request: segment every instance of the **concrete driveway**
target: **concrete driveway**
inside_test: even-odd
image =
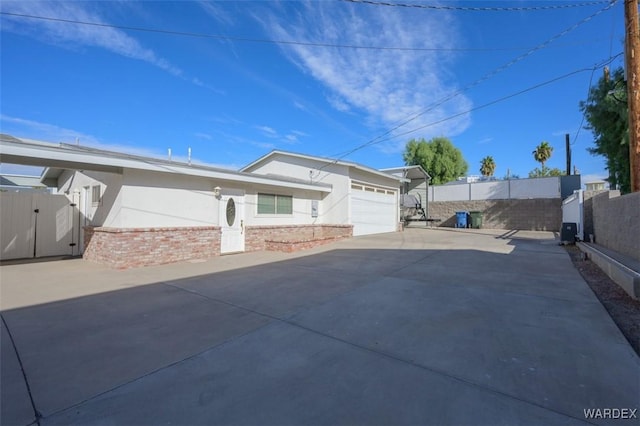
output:
[[[78,260],[0,266],[2,315],[1,423],[5,425],[52,424],[316,424],[461,424],[482,425],[515,424],[548,425],[622,423],[614,419],[585,419],[585,409],[615,409],[609,416],[636,415],[621,424],[638,424],[637,412],[621,410],[640,408],[640,361],[551,234],[495,231],[409,229],[404,232],[356,238],[298,254],[256,253],[226,256],[209,261],[118,271]]]

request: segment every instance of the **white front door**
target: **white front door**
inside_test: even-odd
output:
[[[242,191],[222,190],[220,201],[220,209],[219,213],[221,230],[221,254],[237,252],[242,252],[245,248],[244,221],[245,204],[244,199],[244,194]]]

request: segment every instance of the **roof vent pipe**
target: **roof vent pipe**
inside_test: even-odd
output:
[[[188,165],[191,165],[191,147],[188,147]]]
[[[168,148],[168,160],[171,161],[172,153],[172,152],[171,148]]]

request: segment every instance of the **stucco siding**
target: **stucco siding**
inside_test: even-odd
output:
[[[268,161],[252,167],[251,172],[258,174],[285,176],[309,181],[315,183],[328,184],[332,186],[332,192],[325,195],[321,198],[319,215],[317,223],[322,224],[349,224],[349,205],[348,201],[350,184],[349,171],[348,167],[338,164],[329,164],[304,158],[276,155]]]
[[[299,190],[284,188],[276,188],[252,186],[246,189],[245,202],[245,223],[248,225],[302,225],[319,224],[324,223],[323,219],[320,194],[309,191]],[[257,208],[258,194],[261,193],[283,195],[292,197],[293,206],[291,215],[270,215],[258,214]],[[312,200],[318,201],[319,211],[318,217],[312,217]]]
[[[121,216],[119,227],[124,228],[181,227],[206,226],[218,225],[219,203],[214,194],[215,182],[211,179],[180,175],[151,172],[128,169],[124,173],[124,184],[122,188],[122,199]]]
[[[122,199],[122,174],[91,171],[71,171],[67,170],[62,173],[58,179],[58,193],[66,195],[70,200],[79,204],[80,212],[85,211],[85,215],[88,225],[97,226],[115,227],[120,226]],[[101,190],[101,199],[99,203],[93,203],[90,198],[92,194],[92,187],[100,184]],[[85,197],[89,197],[85,204]],[[84,191],[88,186],[88,192]]]

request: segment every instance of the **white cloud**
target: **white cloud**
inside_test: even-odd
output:
[[[82,145],[90,145],[99,144],[98,140],[93,136],[74,130],[46,123],[43,123],[27,119],[8,116],[0,113],[0,121],[2,124],[2,131],[17,137],[22,137],[39,140],[61,143],[75,143],[77,139]]]
[[[268,150],[272,150],[276,149],[276,145],[271,143],[261,142],[253,142],[252,144],[257,147],[263,149]]]
[[[182,77],[183,71],[158,55],[152,50],[144,47],[135,39],[127,34],[122,30],[105,26],[83,25],[57,21],[23,18],[3,15],[3,30],[30,36],[44,42],[70,48],[76,48],[83,46],[98,47],[126,57],[143,61],[151,64],[175,76]],[[90,9],[97,3],[81,2],[66,2],[10,1],[3,3],[3,11],[18,14],[40,16],[68,21],[78,21],[102,24],[108,24],[96,10]]]
[[[429,108],[458,89],[449,79],[454,58],[444,52],[333,48],[302,45],[286,45],[282,46],[289,59],[329,89],[327,99],[337,110],[345,112],[365,112],[369,124],[375,128],[390,128]],[[262,14],[257,18],[274,39],[345,45],[374,46],[403,46],[417,48],[452,47],[458,37],[455,22],[448,12],[417,13],[399,8],[377,7],[329,2],[308,2],[303,5],[289,3],[282,7],[301,7],[297,12]],[[465,130],[470,123],[468,114],[431,126],[429,124],[470,109],[471,101],[463,95],[458,95],[449,101],[424,113],[407,125],[399,129],[397,133],[425,126],[416,136],[430,137],[440,135],[454,136]],[[402,149],[405,139],[394,144],[394,149]]]
[[[166,158],[167,153],[157,150],[145,149],[124,144],[110,143],[106,143],[93,136],[76,130],[70,129],[47,123],[39,122],[27,119],[12,117],[4,115],[0,115],[0,121],[2,125],[3,132],[19,138],[38,140],[55,143],[79,144],[83,146],[92,147],[104,150],[124,153],[142,156],[160,158]]]
[[[264,136],[271,138],[276,138],[279,136],[278,135],[277,131],[272,128],[268,126],[256,126],[257,129],[261,131]]]
[[[301,102],[296,100],[293,103],[294,107],[302,111],[307,111],[307,107]]]
[[[194,134],[196,135],[195,136],[200,139],[208,140],[212,140],[212,136],[206,133],[198,132]]]
[[[477,141],[477,144],[486,144],[491,142],[495,139],[492,137],[486,137],[482,139]]]
[[[75,144],[77,140],[78,145],[109,151],[159,159],[168,159],[168,151],[157,149],[148,149],[126,144],[114,143],[107,143],[99,140],[93,136],[74,130],[54,125],[21,118],[12,117],[0,114],[0,120],[2,132],[18,138],[37,140],[45,142]],[[196,156],[192,156],[191,163],[196,164],[234,170],[239,167],[235,164],[211,163],[200,160]],[[182,153],[172,148],[172,161],[187,163],[189,159],[186,149]],[[10,173],[21,174],[20,169],[30,170],[31,166],[20,166],[15,168],[11,165],[6,164],[0,169],[1,173]],[[212,139],[210,135],[203,133],[197,133],[196,136],[202,139]]]
[[[271,139],[275,139],[285,144],[289,145],[298,144],[300,138],[308,136],[306,133],[298,130],[291,130],[283,135],[275,129],[271,127],[267,126],[255,126],[262,134],[263,136]],[[259,146],[262,148],[268,147],[273,149],[276,146],[272,143],[261,143]]]
[[[198,3],[203,10],[211,17],[218,21],[218,22],[228,26],[234,24],[234,19],[229,12],[221,7],[217,4],[213,2],[207,1],[199,1]]]

